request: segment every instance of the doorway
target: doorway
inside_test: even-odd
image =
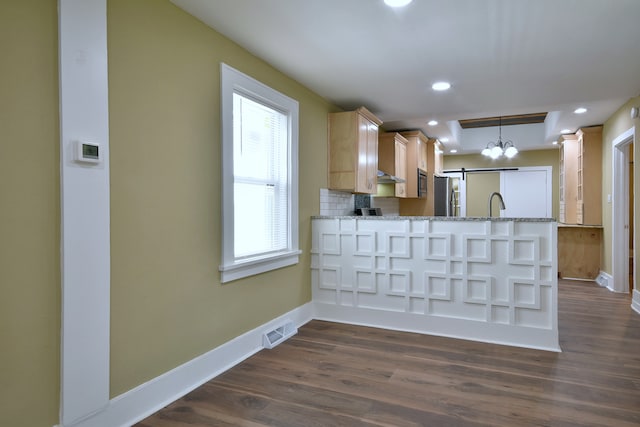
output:
[[[633,210],[633,148],[635,133],[635,128],[631,128],[614,139],[612,151],[613,166],[612,199],[612,267],[613,283],[608,288],[615,292],[627,293],[633,292],[635,272],[633,230],[632,232]]]

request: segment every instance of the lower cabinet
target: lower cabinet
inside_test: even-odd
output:
[[[558,273],[561,278],[570,278],[590,280],[594,280],[599,275],[601,263],[600,262],[602,239],[602,227],[594,226],[590,227],[586,226],[575,226],[558,224]]]

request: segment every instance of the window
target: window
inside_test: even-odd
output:
[[[223,229],[222,244],[221,282],[226,282],[298,263],[298,177],[297,158],[298,136],[298,102],[270,88],[225,64],[221,64],[222,118],[222,225]]]

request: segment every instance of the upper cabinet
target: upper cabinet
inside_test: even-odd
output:
[[[427,148],[429,140],[421,131],[408,131],[400,133],[407,141],[407,181],[406,185],[407,197],[414,198],[418,197],[418,169],[425,173],[427,172],[428,166],[428,148]]]
[[[578,139],[576,135],[569,134],[561,136],[558,141],[560,146],[559,177],[559,222],[569,224],[577,224],[576,210],[577,202],[577,167]]]
[[[559,177],[559,221],[566,224],[601,225],[602,221],[602,204],[601,200],[602,186],[602,126],[594,126],[579,129],[575,135],[563,135],[559,141],[561,145],[560,152]]]
[[[578,139],[577,168],[577,187],[576,220],[577,224],[590,225],[602,225],[602,130],[602,126],[594,126],[580,129],[575,133]]]
[[[400,133],[408,140],[407,149],[407,199],[400,199],[399,208],[400,215],[424,216],[430,216],[434,215],[434,175],[442,173],[443,157],[442,147],[437,140],[428,138],[420,131],[408,131]],[[426,182],[426,191],[418,197],[418,170],[420,170],[420,174]]]
[[[399,178],[405,182],[394,184],[395,189],[394,193],[395,197],[403,198],[407,196],[406,184],[407,176],[407,146],[408,142],[400,133],[388,132],[386,133],[380,133],[378,141],[378,166],[379,170]]]
[[[443,170],[443,147],[439,140],[431,140],[433,144],[434,156],[434,162],[433,173],[437,175],[442,174]]]
[[[378,139],[379,127],[383,122],[365,108],[361,107],[354,111],[330,113],[328,123],[329,188],[334,190],[349,191],[359,193],[375,194],[377,190],[378,150]]]

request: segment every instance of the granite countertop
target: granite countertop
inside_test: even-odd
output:
[[[312,216],[311,219],[355,219],[378,220],[419,220],[442,221],[489,221],[506,222],[510,221],[525,222],[556,222],[556,218],[518,218],[496,217],[458,217],[436,216],[398,216],[392,215],[374,216],[338,215],[319,215],[317,216]]]

